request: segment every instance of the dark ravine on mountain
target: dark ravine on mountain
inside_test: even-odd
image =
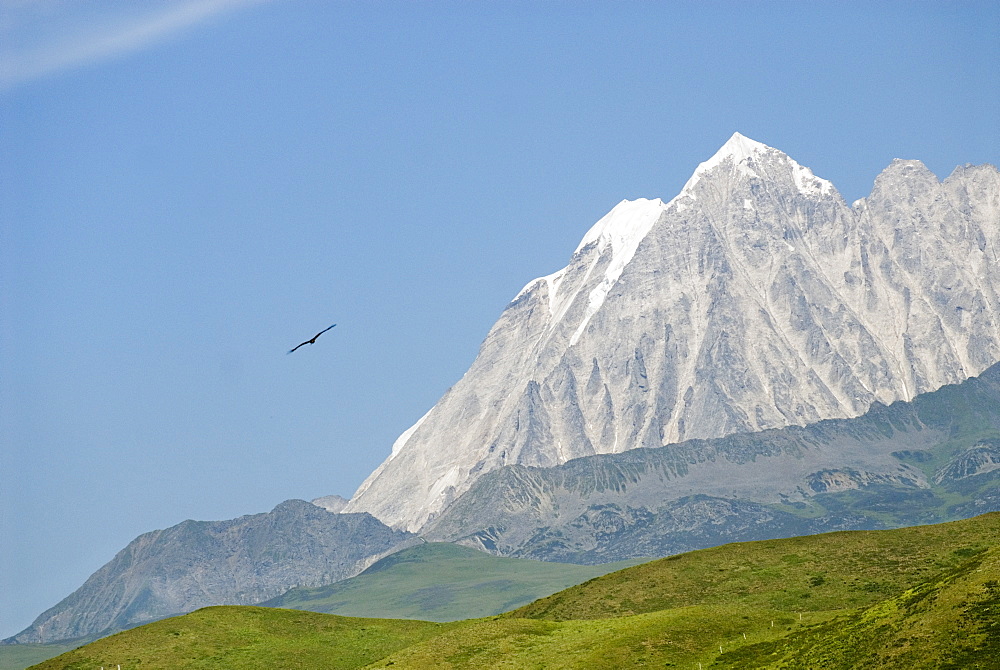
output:
[[[317,586],[354,576],[380,557],[426,538],[453,541],[501,555],[586,563],[668,554],[732,541],[852,528],[880,528],[965,517],[1000,508],[997,368],[1000,357],[1000,226],[1000,172],[991,165],[959,167],[942,183],[918,161],[895,161],[877,177],[871,195],[848,206],[833,186],[781,152],[737,134],[698,169],[674,199],[623,201],[589,231],[564,269],[529,283],[504,310],[465,377],[393,445],[391,454],[348,502],[335,497],[284,503],[271,512],[223,522],[187,522],[137,538],[77,590],[8,642],[45,642],[94,635],[214,604],[250,604],[274,597],[296,586]]]

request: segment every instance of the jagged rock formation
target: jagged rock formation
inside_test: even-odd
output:
[[[39,616],[31,626],[4,643],[42,643],[104,634],[210,605],[253,604],[278,595],[295,586],[318,586],[354,576],[384,555],[417,541],[412,535],[390,529],[368,514],[334,514],[302,500],[289,500],[269,512],[219,522],[186,521],[167,529],[149,532],[138,537],[69,596]]]
[[[876,180],[871,195],[849,207],[832,185],[781,152],[736,134],[714,157],[702,164],[675,199],[623,201],[589,231],[564,269],[529,283],[511,302],[490,331],[469,371],[430,411],[396,441],[389,457],[361,486],[345,510],[369,512],[392,526],[418,531],[486,473],[507,465],[552,466],[580,457],[860,415],[874,404],[905,400],[979,373],[1000,359],[1000,227],[1000,174],[994,166],[964,166],[941,182],[918,161],[894,161]]]
[[[805,427],[792,427],[581,458],[550,468],[509,465],[480,477],[469,490],[424,529],[426,538],[457,542],[502,555],[556,561],[598,563],[642,556],[662,556],[729,542],[794,536],[844,529],[872,529],[940,522],[1000,510],[1000,363],[979,376],[888,407],[878,404],[860,418],[827,420]]]

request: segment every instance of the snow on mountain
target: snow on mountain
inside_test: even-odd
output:
[[[736,134],[710,159],[700,165],[675,199],[622,201],[587,232],[565,268],[529,283],[504,310],[468,371],[425,416],[397,440],[388,459],[360,486],[345,511],[368,511],[386,523],[415,531],[423,526],[483,474],[507,464],[556,465],[577,457],[837,418],[860,416],[876,401],[886,404],[977,375],[1000,358],[1000,257],[1000,173],[992,166],[964,166],[942,182],[918,161],[895,161],[876,179],[872,194],[849,207],[833,186],[780,151]]]
[[[778,154],[788,161],[798,191],[802,193],[816,192],[822,194],[829,194],[835,191],[833,185],[828,181],[816,177],[809,168],[802,166],[778,150],[748,138],[737,132],[708,160],[700,164],[682,190],[682,194],[693,197],[694,187],[703,175],[707,174],[726,163],[731,163],[733,169],[751,178],[760,176],[754,169],[754,160],[771,153]]]

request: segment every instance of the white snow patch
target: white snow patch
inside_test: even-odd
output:
[[[426,413],[412,426],[401,434],[394,443],[392,447],[389,459],[392,459],[403,447],[409,439],[426,419],[433,409],[433,408]]]
[[[546,282],[548,286],[548,301],[550,314],[554,314],[561,309],[564,310],[557,298],[558,290],[561,284],[567,268],[562,269],[543,278]]]
[[[578,252],[588,245],[597,242],[599,253],[610,243],[616,255],[631,249],[630,257],[666,206],[659,198],[652,200],[640,198],[633,201],[623,200],[601,219],[587,232],[574,253]]]
[[[566,267],[556,272],[546,276],[534,279],[523,287],[514,298],[511,302],[516,301],[526,294],[540,286],[543,281],[547,284],[548,294],[548,303],[550,313],[555,314],[557,307],[556,295],[560,284],[566,271]]]
[[[816,177],[809,168],[800,165],[793,160],[789,158],[794,167],[793,172],[793,176],[797,187],[800,193],[806,194],[810,193],[831,194],[834,190],[832,183],[826,180]]]
[[[612,254],[612,258],[599,285],[588,294],[588,304],[583,317],[570,341],[571,346],[576,344],[593,315],[598,311],[612,288],[635,253],[640,243],[670,204],[658,199],[650,200],[641,198],[634,201],[625,200],[621,202],[593,226],[584,237],[577,249],[579,251],[588,245],[596,242],[598,251],[602,252],[610,245]]]
[[[657,198],[652,200],[641,198],[633,201],[623,200],[589,229],[576,249],[574,255],[589,245],[596,243],[597,252],[580,285],[586,285],[603,252],[611,246],[612,259],[599,286],[590,293],[588,306],[584,319],[572,341],[574,345],[586,324],[597,310],[646,235],[661,215],[673,201],[666,203]],[[553,328],[561,319],[575,299],[577,294],[560,294],[559,290],[569,265],[552,274],[532,280],[515,296],[514,301],[540,286],[541,282],[546,282],[548,290],[549,311],[553,318],[549,328]]]

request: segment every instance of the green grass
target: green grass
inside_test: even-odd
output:
[[[1000,668],[1000,550],[993,548],[894,597],[826,623],[797,631],[784,637],[744,647],[719,656],[720,666],[728,668],[774,668],[813,667],[831,670],[847,670],[863,667],[897,670],[930,667],[946,670]]]
[[[886,531],[848,531],[778,540],[736,543],[661,559],[614,573],[563,591],[512,612],[508,616],[561,620],[602,618],[643,613],[697,604],[725,604],[737,601],[755,608],[794,611],[816,611],[864,607],[883,600],[967,559],[970,553],[1000,544],[1000,512],[967,520]]]
[[[210,608],[115,635],[36,666],[48,670],[79,670],[121,663],[123,670],[165,668],[359,668],[395,670],[407,668],[502,668],[591,669],[635,667],[680,668],[811,668],[837,670],[866,667],[905,670],[928,668],[1000,668],[1000,512],[963,521],[887,531],[860,531],[729,545],[654,561],[599,577],[502,615],[450,623],[379,619],[359,619],[288,610],[238,607]]]
[[[334,670],[360,668],[395,651],[446,631],[452,624],[414,621],[350,618],[307,612],[269,608],[228,606],[205,608],[189,614],[156,622],[108,637],[34,666],[40,670],[94,670],[98,667],[132,669],[137,668],[237,670],[264,668],[327,668]]]
[[[320,588],[298,588],[261,605],[354,616],[450,621],[483,617],[505,612],[589,579],[642,562],[638,560],[602,565],[578,565],[498,557],[479,551],[448,543],[427,543],[401,551],[381,560],[356,577]]]
[[[699,662],[706,668],[718,657],[720,647],[726,651],[764,641],[779,639],[790,632],[830,618],[829,614],[814,614],[802,621],[786,612],[750,609],[737,605],[688,607],[610,619],[555,621],[501,617],[475,622],[402,650],[367,667],[372,668],[479,668],[614,669],[638,667],[696,667]]]

